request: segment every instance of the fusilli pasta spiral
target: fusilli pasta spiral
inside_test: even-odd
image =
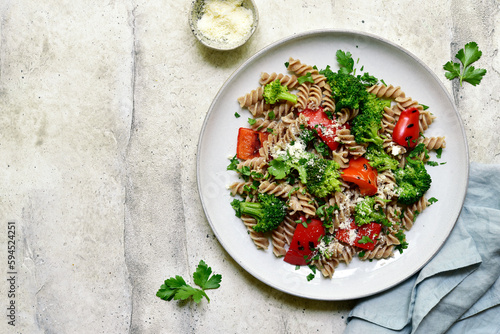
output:
[[[428,109],[410,97],[398,86],[377,84],[361,89],[362,93],[372,101],[379,99],[388,100],[379,103],[381,120],[378,127],[374,126],[382,140],[370,142],[359,137],[355,120],[367,110],[361,99],[355,109],[344,107],[334,92],[340,91],[326,70],[322,71],[297,59],[289,58],[287,67],[288,73],[262,72],[258,82],[259,86],[236,100],[242,108],[247,108],[253,118],[248,126],[259,139],[258,156],[239,161],[234,168],[233,160],[230,167],[237,172],[242,180],[229,184],[228,189],[232,195],[252,204],[267,196],[283,202],[281,222],[265,232],[260,232],[261,220],[258,227],[256,218],[237,211],[256,247],[265,250],[272,244],[272,252],[275,257],[283,257],[294,247],[296,231],[306,229],[311,222],[321,225],[324,230],[319,238],[310,241],[302,250],[308,247],[307,264],[316,267],[324,277],[333,277],[336,269],[341,262],[347,265],[357,258],[361,260],[386,259],[392,257],[395,250],[401,251],[408,246],[405,233],[412,228],[418,215],[430,205],[424,195],[416,201],[403,201],[400,173],[417,160],[422,164],[430,158],[428,152],[446,148],[445,136],[424,137],[424,133],[437,118]],[[408,108],[416,108],[419,113],[419,129],[422,134],[416,141],[421,150],[416,150],[409,144],[395,143],[399,127],[395,130],[399,120],[406,116]],[[320,175],[315,179],[308,175],[310,164],[325,160],[331,162],[338,173],[334,190],[318,195],[311,185],[322,180]],[[353,165],[365,158],[365,171],[378,169],[370,182],[376,186],[376,191],[369,194],[363,191],[361,182],[344,176]],[[292,102],[279,100],[271,105],[263,97],[264,86],[277,80],[298,98]],[[370,155],[373,145],[392,161],[387,167],[377,165]],[[377,213],[377,220],[371,221],[360,215],[361,205],[366,203],[367,199],[371,200],[370,209]],[[319,124],[312,122],[320,109],[329,119]],[[326,132],[335,139],[331,141],[325,140]]]

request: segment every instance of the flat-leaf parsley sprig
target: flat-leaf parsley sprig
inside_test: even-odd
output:
[[[458,51],[455,57],[461,62],[462,66],[458,63],[451,61],[447,62],[442,68],[446,71],[445,76],[450,80],[457,78],[459,78],[460,86],[462,86],[462,82],[464,81],[468,82],[474,86],[478,85],[487,71],[485,69],[475,68],[471,64],[479,60],[483,53],[479,49],[477,43],[473,42],[469,42],[464,47]]]
[[[186,283],[184,279],[181,276],[177,275],[166,280],[161,286],[155,296],[167,301],[176,300],[185,300],[191,298],[198,304],[204,296],[209,303],[211,301],[205,292],[205,290],[219,288],[222,277],[220,274],[216,274],[212,275],[212,270],[202,259],[198,265],[196,270],[193,274],[194,283],[202,289],[195,288]]]

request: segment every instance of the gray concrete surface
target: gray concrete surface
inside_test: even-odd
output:
[[[373,33],[404,47],[424,61],[448,88],[464,121],[472,161],[500,164],[499,40],[500,22],[499,1],[376,1],[256,0],[260,14],[260,27],[248,44],[232,52],[214,52],[200,45],[192,35],[186,18],[191,1],[61,1],[5,0],[0,3],[0,258],[0,307],[5,310],[13,299],[16,306],[16,326],[9,326],[7,315],[0,317],[0,333],[340,333],[345,326],[345,317],[356,301],[320,302],[293,297],[268,287],[245,272],[221,247],[207,222],[198,197],[196,182],[196,153],[199,134],[209,104],[228,76],[246,59],[270,43],[293,34],[319,28],[351,29]],[[177,274],[188,277],[202,258],[223,277],[222,288],[210,292],[211,302],[197,304],[162,301],[154,295],[164,279]],[[479,66],[489,71],[480,86],[460,86],[445,79],[442,67],[468,41],[476,41],[483,53]],[[7,232],[9,220],[16,223],[16,279],[15,298],[8,297]]]

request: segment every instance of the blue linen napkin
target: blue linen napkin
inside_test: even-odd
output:
[[[453,230],[443,246],[430,262],[411,278],[388,290],[373,296],[362,299],[349,314],[345,334],[371,333],[426,333],[469,333],[500,333],[500,165],[491,165],[471,163],[469,183],[463,208]]]

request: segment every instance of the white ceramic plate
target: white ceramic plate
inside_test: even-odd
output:
[[[320,30],[293,36],[273,44],[260,51],[239,67],[223,86],[215,98],[207,114],[200,137],[197,160],[198,187],[203,207],[213,230],[222,245],[238,264],[259,280],[281,291],[303,297],[321,300],[340,300],[357,298],[377,293],[393,286],[414,274],[431,259],[447,238],[457,219],[465,196],[468,179],[468,150],[461,119],[446,89],[428,67],[406,50],[376,36],[350,31]],[[306,277],[311,271],[306,267],[299,270],[273,255],[271,249],[266,251],[258,250],[251,240],[243,223],[235,215],[230,203],[232,198],[226,186],[237,180],[236,173],[227,171],[228,158],[235,155],[238,127],[248,127],[247,119],[252,116],[248,111],[240,109],[237,98],[256,88],[261,72],[286,73],[285,62],[291,57],[321,69],[329,65],[337,69],[335,54],[338,49],[351,52],[355,60],[359,58],[358,70],[362,64],[365,71],[390,84],[402,87],[406,95],[428,106],[437,119],[426,132],[426,136],[446,136],[447,146],[440,161],[447,163],[437,167],[427,167],[434,181],[426,197],[436,197],[438,201],[420,214],[412,230],[407,233],[408,247],[401,256],[397,251],[394,257],[386,260],[361,261],[356,258],[348,265],[340,263],[332,279],[325,279],[319,272],[313,280],[308,282]],[[242,117],[236,119],[235,112],[241,113]]]

